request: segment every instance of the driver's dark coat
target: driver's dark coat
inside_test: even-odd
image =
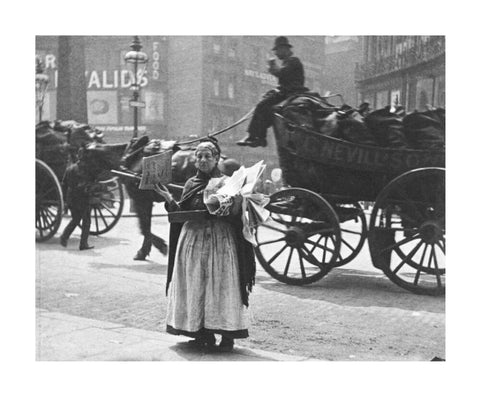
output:
[[[302,64],[299,58],[294,56],[290,56],[282,60],[281,65],[270,69],[269,70],[270,73],[278,78],[278,88],[280,92],[287,94],[305,90],[304,84],[305,80],[304,73],[304,69]]]

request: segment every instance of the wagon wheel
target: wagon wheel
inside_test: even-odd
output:
[[[57,231],[60,226],[64,210],[62,188],[56,175],[47,164],[40,160],[36,159],[36,241],[41,242],[50,239]]]
[[[440,168],[425,168],[408,172],[391,181],[382,191],[377,199],[371,215],[368,238],[373,264],[384,272],[388,278],[398,285],[417,294],[441,295],[445,292],[445,170]]]
[[[341,246],[338,258],[334,263],[330,263],[333,267],[339,267],[351,262],[360,252],[364,244],[367,237],[367,220],[362,208],[358,203],[352,203],[350,204],[339,204],[335,205],[335,210],[340,220],[341,242]],[[334,242],[332,236],[326,236],[325,244],[329,247],[334,247]]]
[[[311,283],[322,278],[328,273],[339,254],[341,238],[338,217],[328,202],[319,195],[305,189],[297,188],[291,188],[276,192],[270,196],[270,202],[267,207],[271,212],[271,218],[265,223],[258,226],[256,232],[256,240],[258,245],[255,249],[256,256],[263,268],[274,278],[287,284],[300,285]],[[324,244],[321,239],[328,236],[332,238],[333,246],[329,247]]]
[[[91,209],[91,221],[90,234],[95,235],[99,235],[107,232],[114,227],[121,217],[124,204],[124,197],[123,188],[117,177],[96,183],[93,196],[90,201]]]

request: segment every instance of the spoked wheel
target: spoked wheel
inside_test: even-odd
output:
[[[426,168],[412,171],[397,177],[384,188],[378,197],[371,215],[368,238],[373,264],[384,272],[388,278],[398,285],[417,294],[441,295],[445,292],[445,170],[440,168]]]
[[[358,203],[352,203],[350,204],[339,204],[335,205],[335,210],[340,219],[341,242],[341,248],[337,259],[334,263],[330,264],[335,267],[340,267],[352,261],[360,252],[364,244],[367,237],[367,220],[362,208]],[[326,246],[335,246],[331,236],[327,236]]]
[[[91,221],[90,234],[95,235],[99,235],[107,232],[114,227],[121,217],[124,204],[124,195],[122,186],[117,177],[115,177],[108,180],[98,182],[95,186],[94,194],[90,201],[91,207]]]
[[[50,239],[57,231],[60,226],[64,210],[63,197],[61,186],[57,177],[50,167],[41,160],[36,159],[36,177],[35,181],[36,185],[36,241],[41,242]]]
[[[267,207],[271,212],[271,219],[257,227],[256,238],[258,245],[255,249],[256,256],[263,268],[274,278],[287,284],[298,285],[308,284],[320,279],[328,273],[339,254],[341,240],[339,223],[337,215],[328,202],[319,195],[307,190],[299,188],[291,188],[276,192],[270,196],[270,202]],[[327,246],[321,241],[328,236],[333,242],[332,246]]]

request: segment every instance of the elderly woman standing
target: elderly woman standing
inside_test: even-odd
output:
[[[223,351],[232,351],[235,338],[248,338],[246,307],[248,307],[248,295],[254,283],[255,265],[253,249],[250,243],[244,239],[242,232],[242,223],[237,199],[228,216],[217,216],[206,214],[200,219],[194,219],[181,223],[172,223],[170,230],[170,246],[167,281],[167,332],[172,334],[193,337],[192,343],[199,346],[214,347],[216,342],[215,334],[220,334],[222,338],[218,348]],[[217,166],[220,158],[220,149],[214,141],[203,141],[197,147],[195,153],[195,164],[197,168],[197,174],[186,182],[180,202],[175,202],[172,196],[164,186],[158,186],[156,191],[165,198],[167,211],[185,211],[206,209],[204,202],[204,191],[211,178],[224,178]]]

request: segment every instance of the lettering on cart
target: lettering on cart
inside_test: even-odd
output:
[[[324,140],[319,145],[319,140],[306,138],[301,145],[300,141],[296,142],[298,146],[303,146],[301,150],[307,154],[312,159],[316,160],[321,159],[325,160],[325,163],[340,164],[343,166],[347,166],[370,169],[403,170],[427,166],[444,166],[444,157],[442,153],[408,150],[401,151],[397,150],[390,150],[382,148],[356,146],[356,145],[345,144]],[[319,151],[314,148],[320,149]]]

